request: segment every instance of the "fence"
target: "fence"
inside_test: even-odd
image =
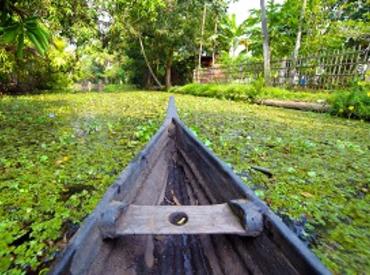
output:
[[[348,86],[356,79],[365,79],[367,70],[369,70],[370,63],[369,54],[369,46],[365,49],[358,48],[338,50],[330,53],[326,53],[299,58],[295,63],[292,59],[277,60],[271,62],[271,81],[273,86],[284,86],[317,89],[330,89]],[[246,63],[229,66],[217,66],[209,68],[204,68],[194,71],[194,82],[201,83],[249,83],[263,75],[263,62],[256,62],[252,63]]]

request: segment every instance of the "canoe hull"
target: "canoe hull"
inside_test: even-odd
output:
[[[173,100],[171,98],[168,110],[168,114],[162,126],[147,146],[126,169],[119,178],[108,190],[101,202],[85,222],[53,266],[51,274],[329,274],[329,272],[309,250],[255,194],[234,174],[232,170],[196,139],[177,116]],[[206,205],[220,204],[238,199],[247,199],[263,212],[264,230],[258,237],[252,237],[233,235],[129,235],[110,240],[103,240],[97,224],[100,214],[112,200],[127,204],[144,205]]]

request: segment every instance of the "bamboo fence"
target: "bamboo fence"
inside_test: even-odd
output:
[[[291,59],[276,60],[271,62],[271,78],[272,86],[317,89],[332,89],[349,86],[356,80],[366,80],[366,73],[370,68],[369,47],[363,49],[360,47],[356,48],[337,50],[330,52],[319,53],[316,55],[301,57],[295,62]],[[194,82],[199,83],[249,83],[263,76],[263,62],[251,62],[236,65],[226,66],[216,66],[208,68],[203,68],[194,70]]]

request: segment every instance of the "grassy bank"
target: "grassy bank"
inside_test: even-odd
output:
[[[280,88],[272,87],[264,87],[262,82],[257,81],[249,85],[241,84],[190,84],[179,87],[174,87],[169,91],[173,93],[210,97],[222,99],[228,99],[236,101],[244,101],[254,103],[269,99],[296,101],[315,103],[324,103],[330,105],[330,112],[332,115],[370,120],[370,87],[365,85],[344,91],[329,92],[319,91],[306,92],[304,91],[292,91]]]
[[[313,102],[322,102],[327,101],[331,96],[331,94],[327,92],[309,92],[297,91],[293,92],[285,89],[273,87],[264,87],[262,82],[256,82],[250,85],[242,84],[190,84],[183,86],[173,87],[169,92],[184,94],[189,94],[199,96],[212,97],[222,99],[227,99],[239,101],[245,101],[254,102],[257,100],[269,99],[290,100]]]
[[[0,206],[0,273],[21,273],[27,271],[40,271],[47,267],[57,251],[63,247],[86,215],[91,212],[108,187],[132,158],[139,152],[160,124],[164,116],[169,94],[156,92],[125,92],[121,93],[92,93],[40,95],[36,96],[4,97],[0,100]],[[175,95],[181,117],[207,146],[228,163],[256,192],[275,211],[285,218],[323,261],[333,271],[345,273],[356,273],[370,270],[368,260],[370,256],[368,232],[370,228],[368,217],[370,199],[368,191],[370,157],[368,153],[370,134],[368,122],[351,121],[326,115],[266,107],[231,101],[180,95]],[[252,165],[262,166],[270,169],[275,176],[270,179],[251,169]],[[246,178],[246,171],[252,175],[253,183]]]

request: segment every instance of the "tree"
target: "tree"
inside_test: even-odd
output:
[[[303,28],[305,13],[306,8],[307,4],[307,0],[303,0],[302,5],[299,22],[298,30],[296,38],[296,41],[293,53],[293,62],[296,63],[298,57],[299,51],[301,44],[302,28]]]
[[[14,50],[18,59],[22,60],[25,46],[25,39],[27,38],[31,44],[35,47],[39,54],[44,56],[49,44],[49,35],[36,15],[30,14],[17,5],[19,1],[14,1],[4,0],[1,4],[0,8],[2,12],[0,19],[0,42],[8,46],[10,50],[16,49]]]
[[[265,0],[260,0],[261,12],[261,21],[263,40],[263,46],[264,66],[264,74],[265,84],[269,86],[270,84],[270,54],[269,41],[269,37],[267,23]]]
[[[83,0],[76,0],[72,1],[60,0],[51,1],[45,0],[2,0],[0,4],[0,55],[4,63],[0,62],[0,90],[11,93],[28,91],[29,92],[38,89],[66,88],[80,68],[78,60],[81,50],[86,43],[98,38],[97,25],[97,17],[95,11],[95,5],[97,1]],[[72,47],[76,50],[72,52],[66,49]],[[60,48],[60,42],[67,44]]]
[[[203,47],[204,32],[206,20],[207,9],[207,5],[205,3],[204,5],[202,18],[201,29],[201,34],[199,50],[198,59],[198,69],[202,68],[201,67],[201,59],[202,55]]]
[[[178,83],[183,83],[190,80],[192,72],[196,65],[197,50],[201,40],[203,50],[210,51],[214,48],[215,41],[211,41],[207,38],[214,34],[214,29],[216,18],[221,18],[226,11],[226,1],[215,1],[195,0],[190,2],[186,1],[163,1],[161,5],[156,5],[151,9],[145,6],[145,2],[127,3],[117,8],[117,3],[111,5],[110,13],[114,17],[111,32],[112,38],[111,46],[117,51],[125,52],[129,57],[129,61],[126,67],[129,70],[135,71],[137,75],[131,75],[139,85],[151,84],[154,73],[159,82],[164,83],[167,88],[171,86],[174,80]],[[207,6],[207,18],[204,25],[204,35],[202,40],[201,38],[201,27],[204,7],[205,3]],[[134,27],[136,33],[140,34],[142,45],[133,43],[135,35],[129,28]],[[142,55],[144,47],[146,58]],[[150,66],[153,74],[151,74],[149,67]],[[140,56],[136,55],[141,52]],[[146,68],[142,66],[144,64]]]
[[[293,68],[291,76],[291,81],[294,82],[296,77],[296,66],[299,52],[301,44],[302,30],[304,22],[305,12],[307,4],[307,0],[303,0],[302,5],[299,22],[298,28],[295,45],[293,52],[292,58]]]

